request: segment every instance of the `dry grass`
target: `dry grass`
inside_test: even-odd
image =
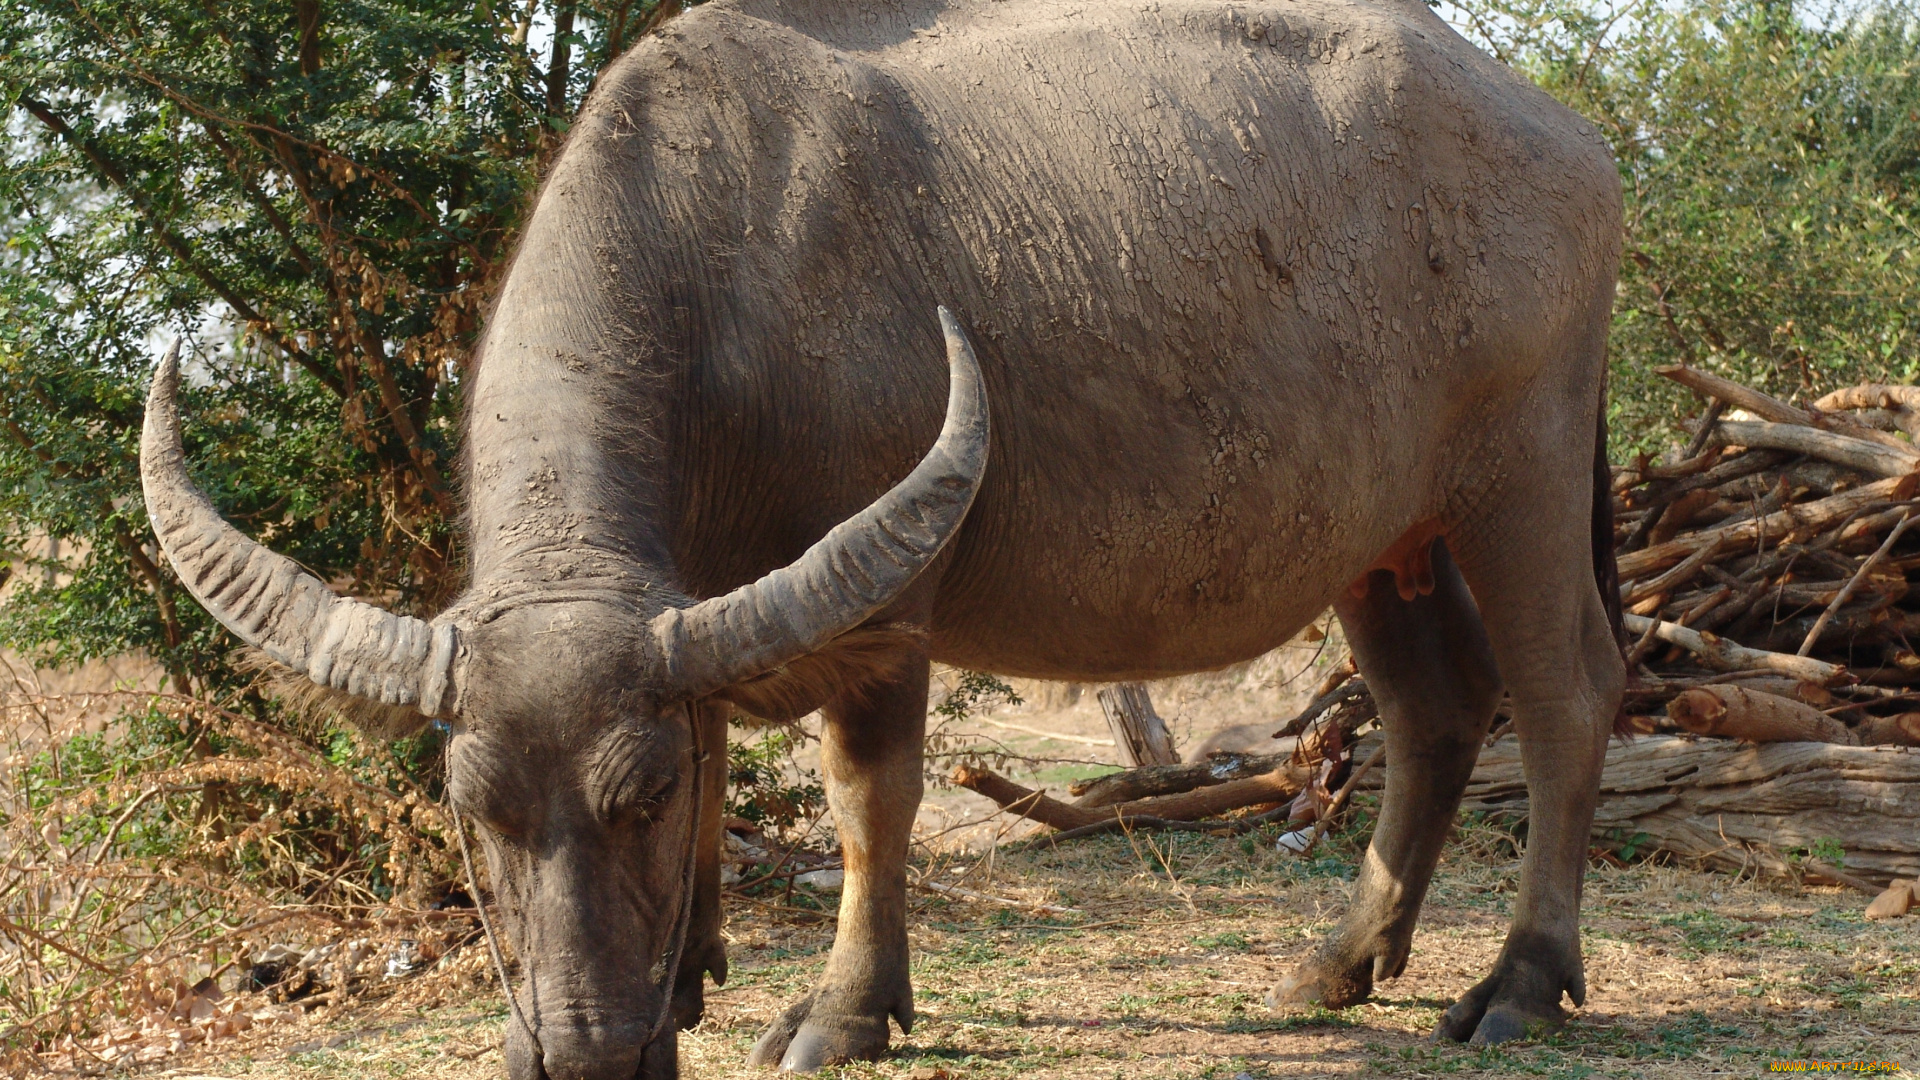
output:
[[[1027,910],[925,897],[912,930],[920,1022],[886,1061],[843,1069],[847,1077],[1246,1077],[1339,1075],[1752,1076],[1777,1057],[1920,1062],[1920,944],[1913,919],[1868,924],[1856,896],[1835,891],[1787,891],[1669,867],[1594,868],[1589,879],[1585,942],[1592,990],[1587,1006],[1562,1033],[1546,1041],[1487,1051],[1431,1046],[1424,1039],[1449,1000],[1484,972],[1498,950],[1513,900],[1513,849],[1496,830],[1469,827],[1451,851],[1434,888],[1407,976],[1383,987],[1377,1001],[1343,1012],[1276,1018],[1260,1002],[1271,981],[1340,913],[1349,887],[1354,838],[1311,864],[1228,840],[1199,836],[1094,838],[1057,851],[998,856],[969,886],[1005,898],[1072,906],[1081,914],[1048,918]],[[170,1061],[174,1075],[360,1078],[499,1076],[503,1006],[475,966],[460,977],[430,976],[388,1001],[333,1008]],[[812,920],[739,904],[730,911],[734,980],[711,995],[707,1021],[681,1038],[687,1074],[700,1079],[755,1075],[740,1064],[751,1041],[774,1011],[805,991],[824,961],[831,930]]]
[[[1312,863],[1273,852],[1270,833],[1244,838],[1113,836],[1017,854],[990,846],[1027,832],[966,791],[930,791],[915,872],[1020,905],[957,901],[916,890],[913,941],[920,1022],[885,1061],[841,1070],[846,1077],[1250,1078],[1329,1075],[1604,1076],[1755,1075],[1776,1057],[1920,1062],[1920,917],[1868,924],[1857,894],[1779,889],[1669,867],[1594,868],[1588,883],[1586,938],[1592,996],[1565,1031],[1546,1041],[1487,1052],[1425,1043],[1441,1010],[1490,966],[1508,924],[1519,848],[1509,832],[1482,823],[1462,826],[1435,884],[1407,976],[1382,987],[1378,1001],[1342,1012],[1276,1018],[1260,1004],[1268,986],[1343,910],[1362,833],[1337,836]],[[385,930],[447,952],[430,973],[389,983],[375,976],[354,984],[354,996],[180,1049],[156,1063],[119,1063],[117,1075],[304,1078],[499,1077],[505,1004],[465,923]],[[830,922],[737,899],[729,907],[733,981],[710,994],[708,1020],[681,1038],[686,1075],[703,1079],[753,1075],[740,1064],[762,1025],[817,978],[831,941]],[[1015,779],[1054,786],[1101,769],[1104,723],[1088,700],[1044,701],[1037,692],[1029,705],[992,714],[1015,728],[987,725],[956,733],[1010,751]],[[1309,654],[1188,688],[1170,684],[1161,707],[1194,742],[1217,726],[1285,715],[1324,662]],[[245,935],[255,950],[269,941],[342,942],[382,931],[314,920]],[[41,863],[15,865],[10,904],[49,882]],[[255,994],[230,994],[222,1007],[243,1010],[267,1004]],[[195,956],[185,979],[219,966],[219,954]],[[32,835],[19,835],[12,856],[37,852]],[[1071,915],[1042,915],[1039,904],[1075,909]],[[296,753],[283,766],[307,771]]]

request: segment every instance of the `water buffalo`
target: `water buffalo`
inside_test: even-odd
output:
[[[680,16],[604,71],[543,187],[464,384],[470,587],[430,623],[344,599],[227,526],[189,480],[178,441],[172,365],[154,380],[141,459],[150,516],[178,575],[234,633],[395,734],[435,716],[451,722],[450,799],[479,825],[511,938],[524,962],[506,1056],[514,1080],[673,1077],[676,1029],[701,1015],[703,976],[725,979],[716,864],[726,716],[735,708],[773,721],[822,712],[825,782],[847,865],[835,946],[815,989],[767,1028],[751,1059],[798,1071],[884,1052],[891,1019],[911,1027],[904,860],[920,793],[929,661],[1042,679],[1140,680],[1223,666],[1270,650],[1333,604],[1388,721],[1390,787],[1347,917],[1275,990],[1275,1005],[1351,1005],[1404,968],[1423,892],[1502,687],[1511,694],[1534,810],[1510,935],[1491,973],[1445,1013],[1438,1035],[1491,1043],[1557,1020],[1585,991],[1576,921],[1600,760],[1625,677],[1606,603],[1611,531],[1599,423],[1622,206],[1611,156],[1592,128],[1461,39],[1417,0],[716,0]]]

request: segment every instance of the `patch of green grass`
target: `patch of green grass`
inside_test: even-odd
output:
[[[1695,954],[1726,951],[1740,946],[1747,929],[1745,924],[1707,909],[1664,916],[1658,920],[1658,924],[1679,930],[1684,948]]]
[[[1036,781],[1046,784],[1069,784],[1074,782],[1111,774],[1120,770],[1109,766],[1074,764],[1066,764],[1043,769],[1032,774]]]
[[[1810,948],[1810,943],[1798,929],[1790,927],[1778,927],[1768,930],[1762,939],[1766,945],[1791,949],[1801,949]]]
[[[1241,952],[1247,951],[1251,946],[1245,934],[1229,931],[1215,934],[1194,936],[1190,942],[1197,947],[1210,950],[1217,949]]]
[[[1351,1018],[1343,1011],[1316,1008],[1283,1016],[1259,1015],[1232,1020],[1221,1025],[1221,1032],[1232,1034],[1261,1034],[1320,1028],[1350,1028],[1359,1026],[1359,1022]]]

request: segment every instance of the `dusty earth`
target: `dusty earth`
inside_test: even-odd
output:
[[[1260,1002],[1268,986],[1343,909],[1366,821],[1306,860],[1274,851],[1271,836],[1110,836],[1024,853],[991,846],[1022,832],[967,791],[930,791],[914,873],[997,900],[958,900],[917,889],[913,938],[919,1022],[886,1061],[844,1068],[845,1077],[1255,1078],[1323,1075],[1684,1077],[1763,1074],[1774,1061],[1861,1061],[1920,1067],[1920,917],[1868,923],[1858,893],[1762,885],[1666,866],[1594,867],[1588,880],[1585,943],[1592,995],[1565,1030],[1541,1041],[1492,1050],[1430,1045],[1425,1038],[1448,1003],[1489,968],[1511,912],[1520,839],[1489,823],[1462,822],[1432,893],[1407,974],[1360,1008],[1301,1016],[1275,1017]],[[165,1059],[139,1075],[238,1078],[500,1077],[505,1006],[474,945],[431,972]],[[741,1065],[750,1042],[775,1011],[804,992],[825,962],[833,897],[799,889],[788,897],[729,900],[732,979],[709,995],[708,1019],[681,1039],[685,1075],[699,1079],[757,1075]],[[1094,697],[1055,687],[1021,687],[1029,702],[948,725],[949,747],[992,739],[1004,750],[1038,760],[1005,763],[1020,778],[1057,787],[1114,759]],[[1331,661],[1318,649],[1301,645],[1249,668],[1155,687],[1155,700],[1190,749],[1215,727],[1287,716]]]
[[[857,1077],[1249,1078],[1317,1075],[1639,1077],[1758,1074],[1776,1060],[1920,1061],[1920,919],[1867,923],[1854,894],[1777,889],[1665,867],[1595,868],[1589,879],[1585,943],[1592,993],[1563,1032],[1543,1041],[1487,1051],[1428,1044],[1425,1037],[1452,996],[1480,976],[1497,951],[1513,896],[1513,851],[1494,830],[1469,828],[1447,856],[1406,976],[1386,986],[1376,1002],[1335,1013],[1276,1018],[1259,1003],[1266,987],[1342,907],[1354,850],[1338,845],[1324,858],[1307,862],[1230,839],[1110,837],[973,865],[970,888],[1009,900],[1072,907],[1070,914],[923,896],[913,938],[920,1021],[887,1061],[843,1070]],[[162,1075],[277,1078],[498,1077],[504,1007],[490,985],[443,980],[388,999],[334,1006],[171,1061]],[[751,1076],[740,1062],[762,1023],[806,988],[822,964],[830,930],[811,916],[738,904],[730,914],[734,977],[711,997],[707,1021],[681,1038],[689,1077]]]

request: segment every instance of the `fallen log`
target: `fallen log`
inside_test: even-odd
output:
[[[1657,638],[1693,652],[1706,666],[1723,671],[1773,671],[1824,686],[1832,686],[1846,677],[1846,669],[1842,666],[1811,658],[1747,648],[1713,634],[1695,631],[1677,624],[1662,622],[1654,629],[1655,620],[1628,613],[1622,620],[1629,632],[1642,635],[1651,629]]]
[[[1100,808],[1078,806],[1053,799],[1042,791],[1030,790],[987,769],[962,765],[950,775],[952,783],[984,795],[1008,811],[1060,830],[1075,829],[1115,820],[1123,822],[1135,818],[1154,818],[1177,821],[1193,821],[1256,805],[1290,800],[1311,780],[1313,766],[1286,764],[1260,775],[1178,794],[1136,800]]]
[[[1667,713],[1682,729],[1697,735],[1719,736],[1757,743],[1770,742],[1816,742],[1846,745],[1858,745],[1854,733],[1839,721],[1810,706],[1787,697],[1732,685],[1709,685],[1683,691],[1668,702]]]
[[[1285,740],[1278,752],[1270,754],[1222,753],[1194,762],[1169,765],[1144,766],[1075,782],[1068,787],[1069,794],[1076,796],[1076,807],[1094,808],[1222,784],[1267,773],[1286,764],[1292,755],[1294,740]]]
[[[1845,850],[1843,875],[1883,887],[1894,878],[1920,878],[1920,750],[1894,746],[1850,746],[1807,742],[1754,744],[1673,736],[1649,735],[1608,745],[1592,835],[1602,845],[1623,843],[1645,833],[1655,848],[1683,861],[1729,871],[1798,881],[1821,868],[1788,854],[1838,841]],[[1517,740],[1509,735],[1482,751],[1461,805],[1464,811],[1525,817],[1528,805]],[[1379,768],[1361,786],[1375,789],[1385,784]]]

